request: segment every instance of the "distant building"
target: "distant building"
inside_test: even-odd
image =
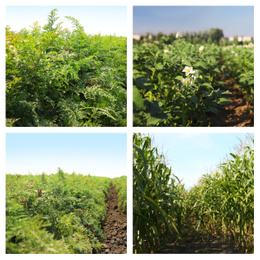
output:
[[[237,37],[229,37],[229,41],[234,41],[235,39],[236,38],[237,38],[238,42],[250,41],[253,40],[253,37],[247,36],[239,36]]]
[[[141,40],[142,35],[133,35],[133,39],[139,41]]]

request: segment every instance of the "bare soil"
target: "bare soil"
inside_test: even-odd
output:
[[[210,113],[210,118],[211,126],[221,126],[246,127],[250,127],[254,126],[254,120],[253,116],[250,112],[250,108],[251,108],[247,100],[243,94],[241,92],[238,87],[235,83],[233,83],[232,79],[229,79],[226,81],[227,83],[223,90],[228,90],[233,93],[228,96],[231,100],[230,104],[226,106],[220,106],[218,107],[219,111],[219,115],[211,114]]]
[[[167,242],[157,253],[162,254],[244,254],[244,251],[235,249],[233,244],[225,243],[219,238],[209,235],[202,235],[194,233],[188,234],[182,236],[182,240],[178,242],[172,241]]]
[[[127,222],[126,213],[122,213],[122,207],[118,208],[118,198],[117,194],[113,185],[111,185],[109,191],[109,195],[106,200],[107,208],[107,217],[106,222],[102,223],[103,229],[106,239],[105,244],[101,250],[101,254],[127,254]]]

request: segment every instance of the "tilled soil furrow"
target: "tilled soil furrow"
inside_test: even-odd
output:
[[[233,93],[232,94],[228,96],[231,100],[230,104],[226,106],[220,106],[218,107],[219,111],[218,115],[213,115],[210,117],[211,121],[211,126],[231,126],[238,127],[253,126],[254,122],[253,121],[253,117],[250,112],[250,107],[247,101],[237,86],[237,85],[232,82],[232,80],[227,80],[227,84],[224,89],[224,90],[228,90]]]
[[[106,200],[107,208],[107,219],[103,225],[103,229],[106,239],[104,247],[102,249],[101,254],[126,254],[127,250],[127,222],[125,213],[121,213],[122,209],[118,207],[118,199],[117,194],[113,185],[111,185],[109,191],[109,195]]]
[[[193,236],[191,235],[186,237],[181,241],[174,243],[176,242],[169,242],[160,250],[156,253],[163,254],[241,254],[245,253],[241,250],[235,249],[233,244],[226,243],[217,238],[212,236],[208,237],[203,236],[201,237]]]

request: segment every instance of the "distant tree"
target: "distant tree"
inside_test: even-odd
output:
[[[206,41],[209,37],[209,32],[206,30],[205,29],[202,33],[202,38]]]
[[[210,36],[207,40],[207,43],[212,44],[213,41],[211,37]]]
[[[223,32],[224,31],[218,28],[214,28],[210,29],[210,30],[209,34],[212,39],[212,41],[216,42],[220,42],[218,41],[224,36]]]

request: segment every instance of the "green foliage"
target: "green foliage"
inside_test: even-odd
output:
[[[73,253],[69,249],[67,244],[62,240],[54,240],[53,235],[45,231],[44,226],[44,222],[37,216],[29,218],[24,218],[20,219],[14,216],[8,216],[6,226],[7,224],[6,237],[6,253],[9,254],[60,254]]]
[[[86,176],[74,173],[70,175],[64,172],[59,168],[57,174],[46,175],[45,173],[38,175],[6,175],[6,253],[79,253],[86,254],[95,252],[99,252],[105,239],[101,226],[101,221],[106,218],[106,206],[105,201],[112,179],[103,177]]]
[[[148,253],[155,252],[162,245],[161,240],[166,240],[171,233],[174,239],[179,240],[185,239],[190,234],[210,234],[221,239],[226,242],[233,242],[235,247],[242,249],[246,253],[252,253],[254,250],[254,154],[253,141],[251,138],[247,144],[241,146],[237,154],[231,154],[226,163],[220,164],[218,169],[214,173],[203,175],[198,184],[188,191],[184,187],[175,175],[171,177],[171,169],[166,164],[164,156],[158,152],[158,148],[152,147],[151,137],[134,134],[133,139],[133,243],[134,253]]]
[[[116,191],[118,195],[118,207],[121,207],[122,205],[122,211],[125,212],[127,211],[127,177],[125,176],[120,176],[122,177],[117,177],[112,179],[112,182],[115,187]]]
[[[184,211],[180,206],[179,200],[180,196],[180,186],[175,183],[175,176],[171,177],[171,169],[166,165],[165,158],[162,154],[159,154],[158,149],[151,146],[151,141],[150,137],[143,137],[139,134],[134,134],[133,139],[133,222],[133,243],[134,253],[147,253],[154,252],[160,247],[162,239],[167,239],[169,234],[173,234],[173,229],[178,235],[177,223],[176,219],[179,213],[177,211]]]
[[[254,44],[250,44],[245,46],[239,46],[223,47],[223,58],[226,66],[232,78],[246,97],[251,107],[251,113],[254,114],[254,79]]]
[[[221,62],[221,53],[218,46],[210,45],[201,46],[197,44],[193,45],[183,39],[179,39],[170,44],[166,44],[155,42],[142,44],[134,47],[133,60],[134,68],[133,72],[134,82],[133,104],[134,110],[134,126],[204,126],[210,124],[209,117],[209,113],[218,113],[217,105],[226,105],[231,101],[227,96],[231,92],[219,90],[225,83],[220,81],[225,69]]]
[[[214,173],[204,175],[200,180],[199,184],[191,189],[187,198],[188,206],[191,210],[190,217],[196,221],[197,227],[213,234],[221,236],[224,240],[234,242],[235,246],[239,248],[243,248],[248,254],[253,251],[254,239],[254,149],[249,146],[245,146],[240,153],[234,154],[231,153],[226,163],[220,164],[219,169]]]
[[[61,27],[61,23],[56,24],[58,19],[56,8],[49,15],[48,22],[42,29],[36,21],[31,31],[23,30],[19,32],[14,32],[7,26],[6,31],[6,115],[8,126],[126,126],[126,38],[113,36],[89,35],[84,32],[83,28],[75,18],[69,16],[65,17],[73,23],[75,29],[71,32]]]

